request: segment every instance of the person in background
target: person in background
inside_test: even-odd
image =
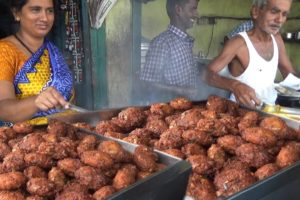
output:
[[[73,94],[73,82],[72,75],[62,55],[54,44],[45,38],[53,26],[54,20],[54,0],[11,0],[10,5],[14,18],[19,24],[19,28],[16,33],[0,40],[0,121],[4,121],[11,122],[17,122],[45,116],[58,112],[57,108],[66,107]]]
[[[284,78],[290,73],[295,73],[291,63],[286,52],[284,43],[281,37],[278,33],[281,27],[285,22],[291,7],[292,0],[254,0],[251,10],[252,18],[255,26],[250,30],[246,32],[239,33],[239,35],[227,41],[221,53],[209,64],[206,76],[206,80],[208,84],[227,90],[232,91],[231,99],[246,106],[253,107],[260,105],[262,101],[267,103],[274,104],[278,94],[274,90],[273,85],[278,67]],[[230,76],[226,77],[219,75],[219,72],[229,64],[233,60],[237,61],[240,65],[232,65],[235,67],[229,68]]]
[[[167,0],[166,7],[167,13],[170,19],[170,23],[166,31],[161,33],[153,39],[150,43],[149,49],[146,55],[146,59],[145,64],[141,70],[140,75],[140,79],[145,83],[146,87],[149,91],[147,97],[149,101],[160,101],[165,100],[166,101],[179,96],[185,96],[183,97],[193,98],[197,92],[196,88],[198,75],[196,64],[193,57],[193,50],[194,38],[187,34],[187,29],[192,28],[198,17],[197,10],[198,0]],[[162,95],[167,98],[163,99]]]
[[[252,29],[254,25],[253,20],[249,20],[245,21],[241,23],[237,26],[230,32],[225,36],[225,41],[226,41],[232,38],[237,35],[239,34],[237,33],[248,31]]]

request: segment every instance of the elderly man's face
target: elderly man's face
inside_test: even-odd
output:
[[[258,8],[253,17],[257,22],[257,26],[264,31],[270,34],[277,34],[279,31],[281,27],[286,21],[288,14],[289,13],[292,1],[290,0],[268,0],[268,3],[262,8]]]

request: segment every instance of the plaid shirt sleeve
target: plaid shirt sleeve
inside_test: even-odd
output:
[[[154,82],[158,82],[162,83],[163,82],[164,67],[167,62],[168,52],[168,46],[163,42],[158,40],[154,40],[150,45],[148,51],[146,55],[146,61],[144,67],[142,68],[140,76],[141,80],[149,81]]]
[[[236,27],[229,33],[228,32],[227,36],[229,39],[233,37],[238,34],[238,33],[247,31],[253,28],[253,21],[251,20],[247,20],[249,21],[246,21],[240,24]]]

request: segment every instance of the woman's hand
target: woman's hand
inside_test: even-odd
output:
[[[43,111],[46,111],[53,108],[58,108],[65,107],[68,103],[64,98],[55,88],[51,87],[49,87],[40,93],[35,100],[35,104],[38,108],[39,109]]]

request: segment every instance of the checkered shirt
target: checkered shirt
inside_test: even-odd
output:
[[[197,79],[198,73],[192,51],[194,42],[194,38],[172,25],[169,25],[167,30],[163,32],[153,39],[150,44],[148,51],[146,55],[146,61],[144,66],[141,70],[140,79],[142,80],[164,84],[172,86],[195,88]]]
[[[233,37],[239,33],[242,32],[248,31],[253,28],[254,25],[252,20],[247,20],[240,24],[236,27],[229,33],[228,32],[227,36],[229,39]]]

